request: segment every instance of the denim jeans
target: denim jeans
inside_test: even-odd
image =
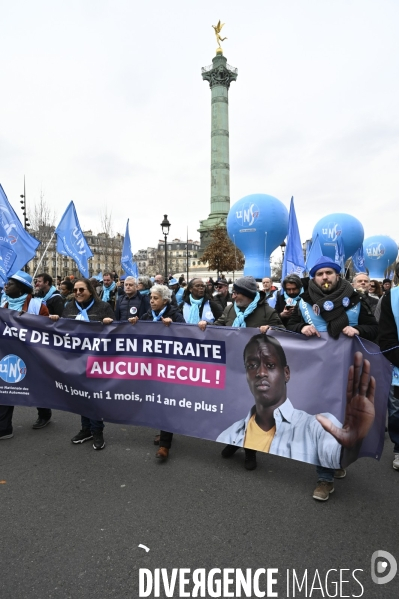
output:
[[[399,398],[395,397],[394,392],[396,389],[396,394],[399,395],[399,387],[390,386],[390,389],[388,401],[388,432],[391,440],[394,444],[394,453],[399,453]]]
[[[95,420],[82,416],[81,417],[81,423],[82,429],[90,429],[92,433],[97,432],[102,432],[104,428],[104,424],[102,420]]]
[[[318,477],[318,481],[334,482],[334,474],[335,470],[330,468],[328,468],[321,466],[317,466],[316,468]]]

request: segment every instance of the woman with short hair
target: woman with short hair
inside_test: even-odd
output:
[[[172,291],[164,285],[154,284],[151,289],[150,306],[150,310],[139,319],[137,315],[128,320],[134,325],[140,320],[152,321],[157,322],[162,322],[165,326],[169,326],[173,323],[178,322],[184,323],[185,321],[180,311],[175,306],[171,305],[171,301]],[[159,437],[159,449],[156,454],[156,458],[163,461],[167,459],[169,454],[169,450],[171,447],[173,437],[173,433],[161,430]]]

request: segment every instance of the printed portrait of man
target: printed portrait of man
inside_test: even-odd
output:
[[[345,421],[343,425],[330,413],[311,415],[294,407],[287,396],[287,384],[290,379],[290,371],[284,350],[279,341],[271,335],[257,334],[249,340],[244,350],[244,364],[248,386],[255,403],[246,417],[233,424],[218,436],[217,441],[241,447],[248,448],[335,469],[347,466],[357,458],[363,440],[372,426],[374,419],[374,402],[375,380],[370,374],[370,364],[360,352],[356,352],[353,365],[349,367]],[[309,393],[312,393],[312,380],[309,378]]]

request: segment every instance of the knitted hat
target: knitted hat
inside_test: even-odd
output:
[[[256,281],[254,277],[250,276],[245,276],[237,279],[233,286],[234,291],[248,297],[253,300],[258,292],[258,286]]]
[[[23,284],[27,287],[32,291],[33,290],[32,277],[27,273],[23,271],[19,270],[10,277],[10,279],[13,279]]]
[[[330,268],[334,270],[339,274],[341,271],[341,266],[337,264],[332,260],[328,257],[324,256],[321,256],[309,272],[310,276],[314,277],[317,271],[323,268]]]
[[[384,285],[386,283],[392,284],[392,283],[391,279],[385,278],[384,280],[383,278],[382,285]]]

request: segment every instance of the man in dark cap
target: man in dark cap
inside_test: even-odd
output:
[[[310,279],[308,289],[300,295],[300,300],[287,324],[287,329],[308,336],[320,336],[320,332],[327,332],[333,339],[338,339],[341,333],[351,338],[356,335],[375,342],[378,334],[378,325],[370,309],[362,302],[359,294],[348,281],[340,277],[341,267],[328,257],[322,255],[310,271]],[[313,495],[314,499],[325,500],[334,488],[334,478],[343,478],[347,475],[344,469],[335,470],[318,465],[317,470],[318,478],[317,485]]]
[[[231,304],[233,300],[231,295],[229,292],[229,285],[226,279],[222,278],[219,278],[214,285],[216,293],[214,296],[214,300],[220,303],[223,309],[224,310],[228,304]]]
[[[269,306],[265,298],[265,292],[258,290],[258,286],[254,277],[250,276],[245,276],[237,280],[233,285],[232,299],[234,303],[226,307],[222,315],[212,324],[218,326],[228,326],[240,328],[251,327],[259,328],[261,333],[265,333],[270,326],[284,328],[276,311]],[[256,460],[256,451],[249,448],[245,448],[245,468],[249,470],[255,469],[257,465]],[[229,444],[222,451],[222,457],[227,458],[232,457],[239,447]],[[199,328],[204,331],[208,323],[202,319],[198,324]]]
[[[384,292],[384,295],[387,295],[390,291],[392,286],[392,282],[390,279],[386,278],[382,280],[382,288]]]

